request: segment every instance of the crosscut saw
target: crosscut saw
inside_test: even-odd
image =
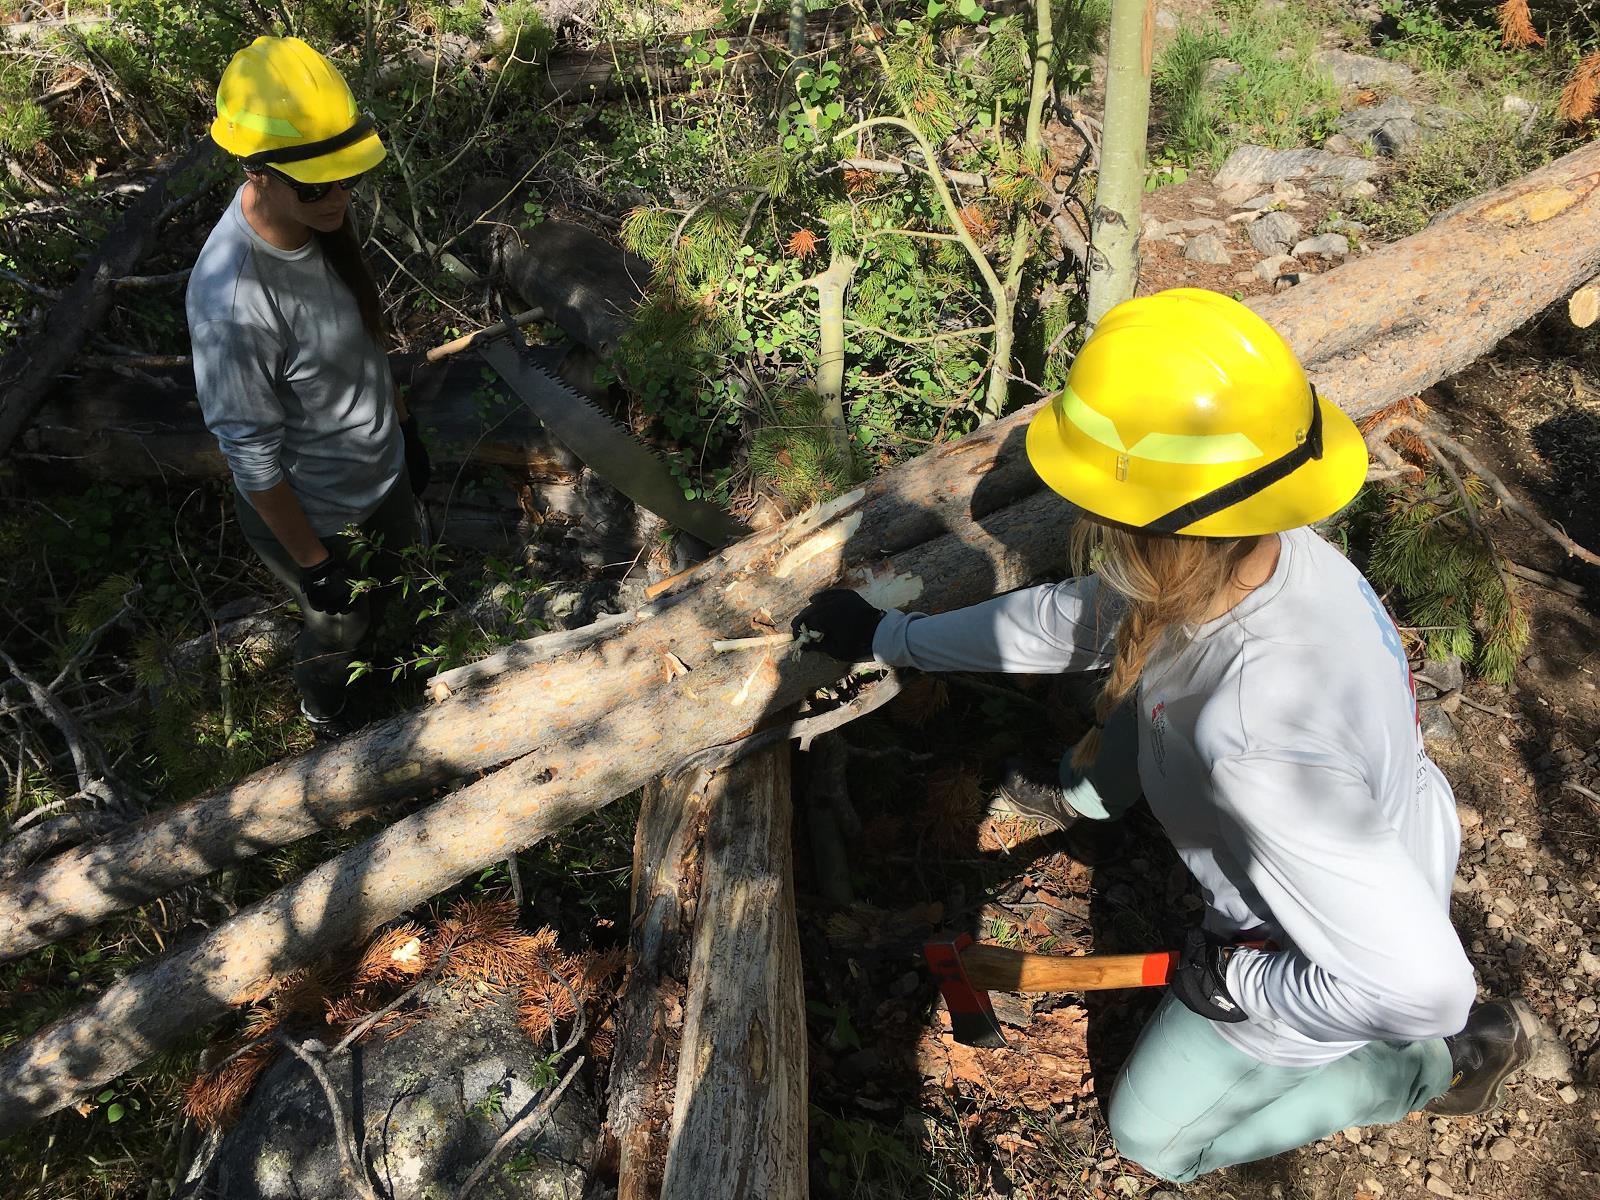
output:
[[[592,470],[640,506],[715,548],[749,534],[749,528],[710,502],[688,499],[666,464],[634,438],[632,434],[538,362],[520,329],[513,326],[506,334],[477,346],[479,354],[557,439]]]

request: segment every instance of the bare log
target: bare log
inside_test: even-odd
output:
[[[37,333],[16,345],[0,363],[0,458],[8,453],[43,405],[56,378],[109,310],[115,295],[114,280],[129,275],[150,251],[169,210],[171,184],[207,162],[215,149],[209,138],[201,138],[160,172],[105,237],[98,256],[82,272],[51,311]]]
[[[666,1158],[665,1128],[670,1108],[672,1072],[689,971],[689,948],[700,875],[697,866],[705,819],[710,771],[687,771],[668,782],[652,781],[645,790],[636,831],[632,888],[628,972],[617,1011],[617,1042],[610,1069],[607,1117],[608,1136],[615,1141],[618,1164],[618,1200],[652,1200],[659,1195],[661,1170]]]
[[[617,622],[604,638],[540,665],[536,680],[509,674],[436,707],[408,713],[181,805],[161,811],[106,840],[74,849],[0,888],[0,957],[14,957],[238,860],[325,828],[340,827],[388,803],[579,735],[597,718],[660,690],[675,660],[690,669],[672,689],[694,703],[731,702],[753,722],[776,655],[714,655],[711,641],[748,630],[761,609],[786,622],[808,593],[836,581],[848,568],[884,607],[945,596],[944,607],[972,602],[1058,564],[1062,541],[1057,530],[1027,531],[1018,550],[983,527],[993,521],[1010,528],[1009,503],[1039,487],[1022,450],[1020,425],[1008,437],[978,436],[942,449],[800,518],[728,548],[686,578],[686,585]],[[904,550],[909,565],[947,543],[960,568],[929,579],[882,556]],[[1072,509],[1053,495],[1036,494],[1035,508],[1058,527]],[[682,746],[679,757],[747,731]],[[538,651],[515,646],[507,662]],[[725,692],[711,680],[725,678],[733,685]],[[781,703],[794,703],[803,692],[795,689]]]
[[[1419,233],[1278,294],[1248,302],[1283,333],[1309,368],[1320,391],[1356,417],[1366,416],[1459,371],[1493,348],[1502,338],[1600,273],[1600,143],[1591,143],[1516,181],[1464,204]]]
[[[630,661],[657,662],[665,644],[692,656],[694,669],[665,685],[630,689],[636,703],[617,703],[606,676],[589,670],[589,693],[606,692],[612,703],[583,726],[555,729],[546,746],[396,823],[214,929],[194,945],[165,955],[116,982],[100,996],[0,1054],[0,1135],[48,1115],[231,1010],[267,994],[282,976],[317,957],[343,947],[483,867],[503,859],[669,771],[695,749],[741,737],[840,673],[839,665],[814,653],[795,663],[781,655],[717,655],[690,648],[710,644],[714,624],[760,598],[793,609],[810,590],[841,576],[845,539],[826,526],[768,546],[769,556],[731,579],[720,575],[721,599],[736,608],[680,603],[640,623],[609,646],[610,671],[626,676]],[[1067,506],[1051,493],[1035,493],[962,532],[933,539],[896,557],[857,585],[882,593],[891,580],[902,596],[942,610],[1014,587],[1059,565]],[[299,769],[267,773],[310,794],[325,779],[349,778],[361,767],[358,742],[297,759]],[[432,711],[465,716],[468,732],[457,737],[470,756],[474,713],[479,723],[495,709],[468,695]],[[115,903],[120,879],[138,881],[139,867],[107,863],[94,884]],[[199,825],[195,832],[215,853],[217,828]],[[393,749],[396,735],[391,722],[376,745]],[[545,669],[550,672],[586,656],[580,653]],[[842,507],[858,511],[859,492]],[[555,724],[560,702],[545,708]],[[394,787],[379,771],[374,781]],[[246,810],[231,812],[235,826]]]
[[[661,1193],[662,1200],[806,1200],[807,1188],[807,1043],[792,868],[789,746],[781,744],[738,762],[711,781],[705,853],[669,1147]]]

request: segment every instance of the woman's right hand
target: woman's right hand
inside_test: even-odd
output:
[[[869,603],[857,592],[848,588],[830,588],[815,594],[791,624],[791,631],[798,640],[805,629],[818,636],[807,641],[806,648],[815,648],[843,662],[871,661],[873,637],[884,614]]]

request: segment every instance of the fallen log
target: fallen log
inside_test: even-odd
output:
[[[686,585],[612,624],[601,639],[541,664],[535,684],[508,674],[435,707],[412,711],[176,807],[153,814],[111,838],[76,848],[0,886],[0,958],[14,957],[234,862],[322,829],[347,825],[360,814],[581,734],[596,719],[654,691],[674,675],[674,661],[692,668],[681,689],[691,701],[709,695],[701,681],[719,656],[718,674],[755,668],[768,657],[711,655],[711,640],[749,631],[752,617],[764,610],[785,621],[810,591],[828,585],[847,567],[860,571],[886,607],[935,593],[965,604],[991,594],[1001,578],[1026,579],[1059,558],[1059,545],[1021,567],[1014,552],[983,528],[1039,487],[1022,451],[1020,426],[1010,423],[941,449],[783,526],[736,543],[686,577]],[[959,547],[957,579],[897,581],[885,554],[930,552],[942,542]],[[1066,518],[1066,502],[1039,493],[1040,510]],[[754,676],[733,687],[745,712],[756,689]],[[519,644],[502,661],[538,660],[538,650]]]
[[[784,528],[788,538],[757,536],[768,552],[735,572],[711,572],[719,590],[710,604],[671,604],[608,640],[610,670],[623,676],[639,661],[653,674],[671,653],[690,668],[625,692],[635,701],[621,704],[591,660],[588,693],[604,692],[608,700],[583,726],[544,731],[547,745],[383,830],[212,930],[200,940],[129,973],[94,999],[0,1054],[0,1136],[55,1111],[239,1006],[265,995],[291,970],[349,945],[467,875],[537,842],[666,772],[700,748],[737,740],[840,674],[841,667],[820,655],[716,655],[706,649],[719,628],[763,604],[788,612],[810,591],[843,576],[868,592],[949,609],[1058,569],[1070,507],[1052,493],[1036,492],[961,531],[926,541],[878,566],[843,572],[848,537],[826,516],[846,514],[845,528],[867,525],[861,491]],[[334,745],[267,775],[304,789],[313,804],[319,783],[341,778],[348,790],[362,764],[354,746]],[[114,903],[130,895],[124,877],[141,887],[138,867],[104,862],[95,885]],[[493,709],[466,696],[436,709],[465,716],[467,733]],[[195,832],[215,856],[217,828],[200,825]],[[554,661],[547,673],[591,656],[590,650]],[[579,699],[568,693],[544,709],[552,715]],[[378,745],[399,748],[391,721]],[[409,781],[425,768],[418,762],[399,771]],[[373,781],[393,788],[397,781],[378,772]],[[542,687],[515,689],[542,696]],[[24,893],[45,895],[25,882]]]
[[[95,259],[88,264],[47,315],[39,331],[15,345],[0,361],[0,458],[5,456],[38,414],[57,378],[110,308],[115,295],[114,280],[130,274],[152,248],[167,214],[172,184],[209,161],[215,148],[209,138],[201,138],[165,167],[109,231]]]
[[[1595,141],[1499,189],[1464,203],[1416,234],[1274,296],[1248,302],[1282,332],[1308,366],[1320,391],[1356,417],[1366,416],[1456,373],[1491,350],[1500,340],[1600,273],[1600,143]]]
[[[596,715],[658,687],[671,672],[669,655],[697,663],[708,640],[747,632],[751,614],[764,606],[782,625],[811,586],[832,581],[809,570],[774,577],[773,566],[797,539],[843,550],[836,566],[855,569],[948,531],[980,535],[985,517],[1040,487],[1022,453],[1022,431],[1033,410],[1026,409],[886,474],[852,495],[724,550],[666,594],[581,649],[545,664],[529,645],[514,646],[482,664],[467,704],[449,703],[403,715],[329,747],[160,813],[109,839],[74,849],[0,888],[0,959],[14,957],[238,860],[475,771],[487,769],[582,728]],[[1492,348],[1499,336],[1600,270],[1600,145],[1596,142],[1472,204],[1430,229],[1256,306],[1299,350],[1320,390],[1359,416],[1378,410]],[[975,547],[963,569],[975,576],[959,593],[973,600],[995,591],[997,577]],[[1368,314],[1361,325],[1375,340],[1370,355],[1348,333],[1352,313]],[[514,677],[523,662],[540,664],[531,687]],[[1414,355],[1399,353],[1404,332],[1419,340]],[[1459,255],[1456,232],[1484,252]],[[1503,262],[1511,254],[1529,267],[1508,273]],[[1484,249],[1486,239],[1502,242],[1495,256]]]
[[[616,1046],[609,1069],[606,1133],[617,1159],[618,1200],[656,1200],[666,1156],[665,1128],[670,1110],[670,1077],[683,1011],[699,876],[698,868],[711,772],[690,769],[669,782],[653,781],[645,788],[636,829],[630,909],[629,962],[616,1016]]]
[[[98,370],[61,383],[13,451],[18,460],[62,464],[90,476],[116,479],[227,478],[228,471],[213,435],[207,430],[196,398],[192,370],[187,367],[126,375]],[[493,398],[486,404],[481,364],[471,355],[436,367],[443,375],[432,394],[418,399],[417,414],[427,434],[437,479],[446,484],[462,464],[504,468],[534,479],[571,479],[582,465],[547,432],[522,402],[495,384]],[[566,351],[562,347],[537,348],[542,363],[555,371]],[[396,355],[392,361],[403,370],[411,360]]]
[[[785,744],[768,748],[721,771],[710,784],[704,858],[689,987],[661,1200],[806,1200],[807,1187],[807,1039],[792,867],[790,748]]]

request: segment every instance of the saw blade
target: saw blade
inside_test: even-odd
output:
[[[634,502],[712,546],[718,547],[749,534],[749,528],[710,502],[688,499],[666,464],[634,438],[632,434],[562,380],[530,361],[511,340],[502,336],[479,346],[477,351],[558,440],[590,468]]]

